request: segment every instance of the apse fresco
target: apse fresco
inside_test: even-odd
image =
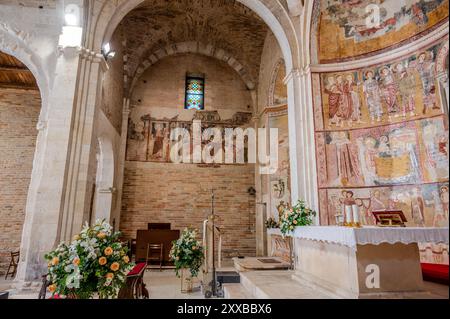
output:
[[[415,36],[423,34],[432,30],[448,18],[448,0],[407,0],[403,1],[393,0],[359,0],[355,1],[341,0],[315,0],[319,2],[316,6],[317,13],[313,22],[318,38],[318,58],[321,63],[331,63],[378,53],[383,50],[392,48],[412,40]],[[379,19],[377,24],[371,17],[375,14],[375,10],[379,11]],[[366,22],[369,16],[369,23]]]
[[[336,216],[345,210],[345,197],[350,196],[359,208],[360,219],[364,225],[375,225],[372,211],[399,210],[404,212],[409,227],[448,227],[449,193],[449,144],[448,101],[436,71],[441,68],[448,53],[447,38],[439,42],[401,59],[350,71],[333,73],[318,73],[313,75],[314,101],[314,110],[320,209],[320,219],[322,224],[336,225]],[[448,263],[448,246],[428,243],[419,245],[423,262]]]
[[[320,187],[350,187],[396,185],[447,181],[449,160],[448,155],[448,127],[445,122],[444,115],[432,118],[384,126],[347,131],[320,132],[316,133],[318,164],[320,170],[319,183]]]
[[[406,58],[366,68],[344,72],[321,74],[321,80],[323,125],[326,130],[359,128],[377,125],[404,122],[405,120],[425,118],[442,113],[442,104],[439,98],[439,86],[436,76],[436,58],[444,43],[440,43],[416,53]]]

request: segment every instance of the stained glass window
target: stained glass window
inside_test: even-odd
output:
[[[187,76],[186,81],[186,92],[185,105],[185,109],[189,110],[191,109],[200,110],[204,110],[204,78],[197,77]]]

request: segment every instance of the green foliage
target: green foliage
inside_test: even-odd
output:
[[[112,298],[116,298],[119,291],[126,281],[126,275],[134,266],[129,260],[127,253],[128,248],[119,241],[120,232],[113,233],[111,226],[103,221],[97,221],[91,228],[86,224],[80,234],[76,235],[70,244],[62,243],[53,251],[44,256],[48,262],[48,274],[47,278],[51,283],[49,289],[53,295],[57,294],[62,298],[68,297],[82,299],[88,299],[93,297],[97,293],[99,297],[105,299]]]
[[[199,241],[196,239],[197,235],[197,231],[190,229],[185,229],[182,233],[179,239],[173,242],[172,248],[170,252],[170,257],[172,261],[174,261],[176,273],[179,278],[180,276],[180,269],[189,269],[193,277],[197,276],[203,262],[204,258],[204,250]]]
[[[284,236],[294,231],[295,228],[299,226],[308,226],[313,224],[313,220],[317,213],[311,209],[307,208],[305,202],[301,200],[299,200],[296,205],[290,208],[286,208],[281,216],[280,221],[280,225],[281,231]]]

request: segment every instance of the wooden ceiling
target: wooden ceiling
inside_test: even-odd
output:
[[[13,56],[7,54],[0,51],[0,88],[11,88],[16,89],[35,90],[39,90],[35,79],[32,73],[26,66]]]

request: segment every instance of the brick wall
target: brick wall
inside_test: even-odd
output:
[[[182,229],[193,226],[201,231],[203,220],[210,214],[211,206],[210,188],[216,188],[216,203],[215,207],[218,218],[218,225],[223,233],[223,254],[225,258],[240,254],[254,257],[256,246],[254,228],[255,218],[255,198],[247,193],[248,188],[254,185],[254,165],[230,166],[224,165],[219,168],[206,167],[199,167],[193,164],[173,164],[126,162],[121,221],[121,230],[127,238],[135,238],[137,229],[147,229],[147,222],[171,222],[173,229]]]
[[[0,89],[0,275],[5,273],[9,262],[9,252],[19,250],[20,246],[28,188],[30,181],[37,132],[36,127],[39,115],[41,103],[39,92],[35,91],[10,90]]]

